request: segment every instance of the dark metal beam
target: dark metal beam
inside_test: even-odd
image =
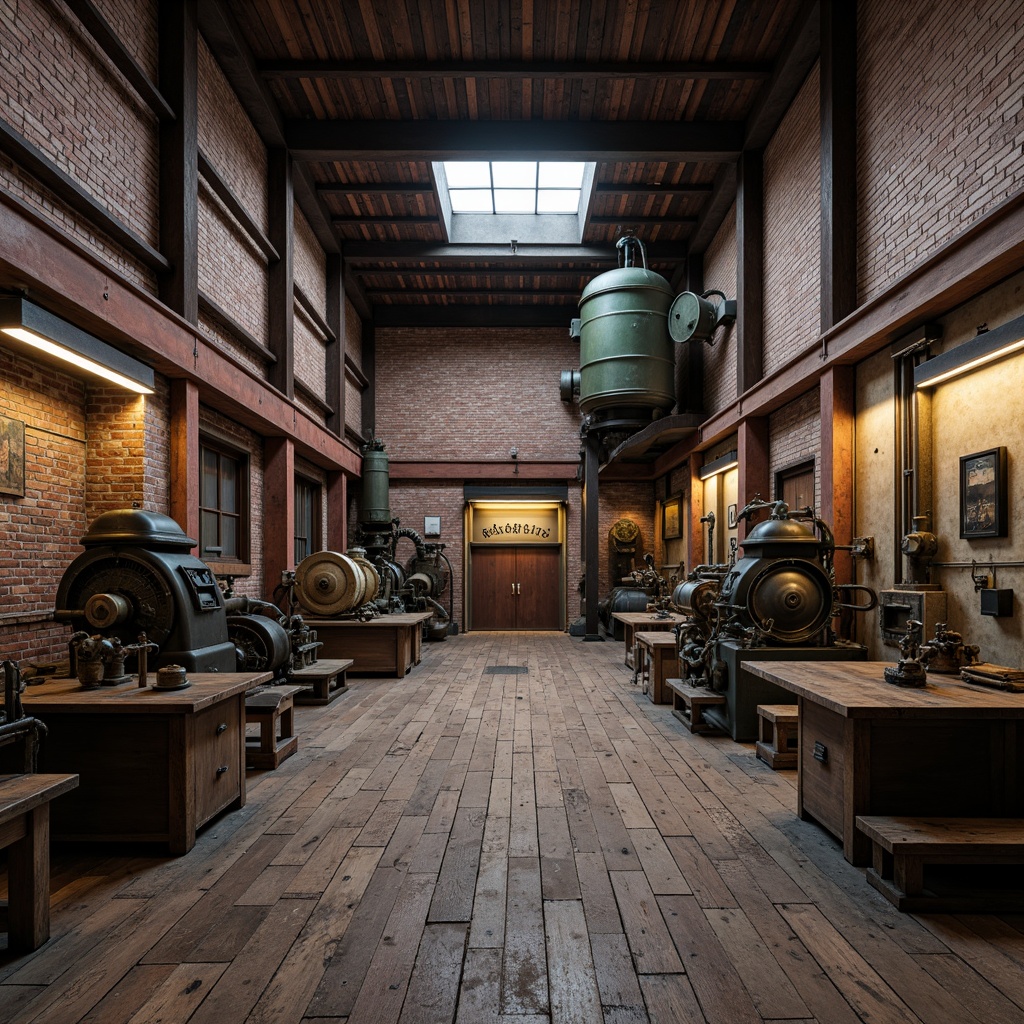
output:
[[[547,160],[720,161],[737,159],[742,149],[744,126],[737,122],[660,123],[655,131],[649,122],[463,121],[396,121],[290,120],[285,125],[286,142],[296,160],[315,161],[348,160],[393,160],[522,159],[526,156]]]
[[[520,242],[514,254],[508,244],[442,244],[411,242],[386,243],[382,242],[352,242],[345,245],[343,254],[347,265],[357,265],[385,261],[396,264],[414,264],[422,262],[461,265],[471,262],[494,260],[527,268],[534,262],[578,262],[602,266],[617,263],[617,254],[613,248],[607,246],[545,245]]]
[[[469,306],[463,304],[450,306],[403,305],[375,306],[373,312],[374,327],[520,327],[563,327],[568,331],[570,321],[578,312],[576,304],[544,307],[520,305],[491,305]]]
[[[268,342],[277,359],[268,377],[270,383],[289,399],[294,397],[294,200],[292,177],[292,159],[285,148],[273,148],[268,151],[268,219],[271,240],[281,257],[269,266],[267,275],[268,293]]]
[[[428,298],[435,300],[442,295],[447,299],[455,298],[464,299],[523,298],[524,288],[450,288],[446,287],[428,288],[397,286],[387,288],[367,288],[366,293],[371,299],[383,296],[393,298],[398,304],[416,298]],[[570,301],[577,301],[581,289],[572,287],[556,289],[545,289],[528,286],[530,299],[564,299]],[[465,280],[464,275],[459,275],[460,279]]]
[[[414,80],[437,78],[531,80],[552,78],[563,79],[596,78],[618,80],[764,80],[771,76],[771,66],[763,62],[700,62],[658,61],[636,62],[608,61],[591,62],[569,61],[392,61],[358,60],[341,61],[265,60],[257,63],[258,72],[265,78],[342,79],[365,78],[379,79],[398,78]]]

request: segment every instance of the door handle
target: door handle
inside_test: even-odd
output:
[[[516,592],[518,596],[520,593],[520,584],[516,582]]]
[[[513,582],[511,585],[512,590],[511,591],[513,596],[515,595],[516,591],[516,584]]]

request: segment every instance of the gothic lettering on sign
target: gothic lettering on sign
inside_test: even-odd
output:
[[[527,522],[519,522],[507,521],[503,523],[493,523],[488,527],[481,528],[481,535],[486,541],[498,537],[524,537],[546,539],[551,536],[551,529]]]

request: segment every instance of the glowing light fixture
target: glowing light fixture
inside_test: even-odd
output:
[[[706,464],[699,470],[698,475],[701,480],[705,480],[713,476],[734,468],[738,465],[738,453],[734,450],[723,455]]]
[[[139,394],[153,394],[154,370],[24,298],[18,297],[0,298],[0,331],[12,338]]]
[[[982,331],[975,337],[919,364],[914,370],[914,384],[916,388],[927,388],[935,386],[952,378],[972,371],[983,365],[1005,357],[1024,348],[1024,315],[991,330]]]

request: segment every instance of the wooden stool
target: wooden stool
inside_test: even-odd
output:
[[[1024,820],[1011,818],[966,818],[874,816],[856,816],[856,828],[872,841],[874,863],[867,873],[868,881],[901,911],[955,913],[1001,912],[1022,909],[1022,894],[1018,891],[1009,893],[1002,887],[975,887],[946,895],[927,892],[924,883],[925,865],[1024,865]]]
[[[38,948],[50,937],[49,846],[49,801],[78,786],[79,776],[75,774],[27,774],[0,777],[0,849],[8,848],[8,899],[6,911],[9,950],[27,953]]]
[[[347,691],[347,671],[354,663],[354,659],[321,659],[313,664],[291,672],[289,677],[293,683],[301,684],[295,697],[296,704],[326,706]]]
[[[798,705],[758,705],[758,739],[756,743],[756,756],[768,764],[773,770],[784,769],[793,769],[797,768],[798,732]]]
[[[703,717],[703,710],[707,707],[725,704],[725,696],[706,688],[699,688],[686,685],[679,678],[669,678],[665,682],[672,694],[673,714],[693,733],[701,734],[714,731],[721,731],[717,727],[705,721]]]
[[[258,725],[260,730],[259,737],[246,738],[246,754],[247,768],[276,769],[282,761],[293,754],[297,748],[297,738],[294,734],[294,696],[302,688],[295,686],[267,687],[246,699],[246,723]]]

